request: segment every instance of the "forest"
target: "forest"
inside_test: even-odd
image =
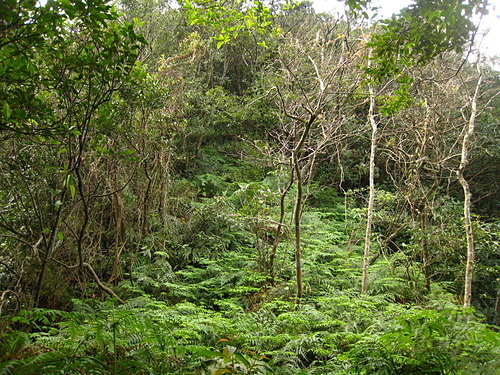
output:
[[[345,13],[317,13],[310,1],[184,0],[46,0],[2,0],[0,8],[0,374],[110,374],[443,375],[499,375],[500,369],[500,78],[498,59],[483,54],[476,20],[493,10],[486,0],[417,0],[388,19],[372,18],[375,10],[369,0],[345,0]]]

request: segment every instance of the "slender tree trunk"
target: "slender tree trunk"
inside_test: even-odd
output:
[[[46,272],[49,262],[51,261],[52,255],[56,246],[59,229],[60,228],[62,211],[68,197],[68,193],[70,178],[69,180],[70,174],[74,169],[78,167],[81,160],[82,150],[80,147],[75,158],[70,158],[67,168],[67,172],[62,182],[62,190],[60,194],[56,211],[49,238],[44,240],[45,246],[45,252],[43,255],[33,300],[33,307],[38,307],[40,302],[40,297]],[[79,260],[81,260],[80,251],[79,252]]]
[[[459,174],[459,180],[464,192],[464,218],[467,246],[467,259],[465,275],[464,300],[464,308],[467,308],[471,306],[472,294],[472,286],[473,272],[475,261],[475,253],[474,240],[472,230],[472,225],[470,208],[471,202],[471,194],[468,182],[466,180],[460,171]]]
[[[477,66],[479,76],[475,91],[471,100],[471,111],[468,122],[464,130],[464,134],[462,142],[461,158],[459,167],[457,171],[457,176],[464,193],[464,217],[465,231],[467,243],[467,259],[465,275],[464,300],[463,308],[468,308],[471,306],[472,294],[472,287],[473,273],[475,261],[475,250],[471,216],[471,196],[472,196],[468,182],[464,176],[464,171],[469,162],[468,155],[470,140],[474,132],[476,115],[477,115],[477,102],[482,79],[482,73],[478,61]]]
[[[61,194],[60,203],[57,209],[50,235],[46,243],[45,248],[45,252],[43,255],[42,261],[39,272],[35,291],[33,301],[33,307],[38,307],[40,302],[40,296],[42,289],[46,271],[56,244],[57,236],[61,220],[62,209],[65,202],[66,197],[68,189],[64,188]]]
[[[302,260],[301,237],[301,225],[300,227],[302,208],[302,199],[303,195],[302,178],[300,168],[299,169],[297,154],[299,150],[293,152],[293,165],[296,173],[297,191],[293,213],[294,230],[295,238],[294,246],[295,250],[296,279],[296,304],[299,305],[303,294],[303,281]]]
[[[430,261],[428,241],[427,234],[427,208],[424,202],[424,206],[420,215],[420,223],[422,236],[421,241],[421,245],[422,253],[421,257],[422,263],[422,268],[425,281],[425,286],[427,291],[430,291]]]
[[[282,228],[284,227],[285,209],[285,199],[290,189],[293,184],[294,179],[294,175],[292,174],[290,181],[283,191],[281,191],[280,196],[280,216],[278,224],[276,231],[276,236],[274,241],[273,246],[269,255],[269,271],[272,285],[275,285],[275,260],[277,252],[277,248],[281,239]]]
[[[369,164],[369,198],[367,212],[367,219],[365,235],[365,242],[363,260],[362,280],[361,293],[366,295],[368,287],[368,273],[370,261],[371,239],[373,215],[374,200],[375,194],[375,157],[377,145],[378,128],[374,113],[375,109],[375,97],[372,85],[370,83],[369,88],[370,101],[369,116],[369,120],[372,128],[370,157]]]
[[[431,268],[432,260],[429,243],[428,222],[429,212],[431,209],[430,202],[432,198],[439,186],[439,181],[436,177],[433,184],[427,193],[425,193],[421,201],[420,208],[416,211],[419,216],[420,220],[421,242],[421,254],[422,270],[425,281],[426,289],[429,293],[431,285]],[[418,175],[420,166],[416,167],[415,174]]]
[[[293,221],[294,225],[295,241],[294,245],[295,249],[296,279],[296,305],[299,305],[303,294],[303,280],[302,259],[301,236],[301,218],[303,202],[303,187],[302,174],[299,162],[299,155],[301,152],[306,139],[308,136],[312,125],[316,118],[315,114],[311,113],[309,119],[306,123],[301,137],[292,153],[292,165],[296,176],[297,192],[293,213]]]
[[[492,324],[497,325],[497,326],[500,325],[500,288],[498,288],[497,293],[495,305],[495,310]]]

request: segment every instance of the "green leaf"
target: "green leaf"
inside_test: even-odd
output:
[[[68,173],[65,178],[63,184],[64,187],[67,187],[71,185],[72,183],[72,175]]]
[[[234,356],[242,363],[249,368],[251,367],[251,365],[249,361],[242,355],[238,353],[235,353]]]
[[[236,348],[232,346],[227,346],[223,348],[223,356],[227,358],[231,357],[235,352],[236,350]]]
[[[196,355],[199,356],[215,358],[221,358],[223,355],[220,353],[206,349],[196,350]]]
[[[74,199],[76,194],[76,189],[75,185],[72,184],[69,186],[70,190],[70,194],[72,199]]]
[[[3,115],[6,121],[7,120],[10,118],[11,114],[11,110],[9,105],[6,101],[3,106]]]

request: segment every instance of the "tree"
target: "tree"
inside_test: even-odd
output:
[[[279,47],[276,61],[268,67],[275,78],[265,82],[269,89],[267,97],[276,99],[276,104],[280,113],[280,127],[274,131],[270,149],[277,166],[288,166],[287,175],[291,180],[281,192],[279,230],[283,225],[283,201],[292,184],[296,188],[292,216],[294,239],[294,252],[297,305],[301,301],[303,294],[303,253],[301,221],[303,212],[309,193],[309,188],[316,172],[317,164],[326,158],[332,158],[339,149],[339,143],[350,135],[344,133],[345,129],[353,119],[356,105],[349,102],[361,82],[361,72],[357,67],[362,56],[363,44],[358,40],[350,40],[346,37],[349,24],[341,21],[332,24],[330,19],[323,19],[312,14],[305,13],[295,15],[298,19],[295,27],[283,36],[283,45]],[[276,242],[270,254],[270,261],[275,260]],[[314,39],[314,43],[308,43],[307,38]],[[290,22],[289,18],[284,18],[284,22]],[[271,96],[275,91],[277,96]]]
[[[120,22],[119,15],[114,8],[100,0],[89,2],[76,0],[72,2],[50,2],[38,7],[35,1],[3,2],[3,41],[0,53],[0,91],[4,94],[3,115],[1,122],[3,150],[1,169],[13,180],[2,185],[1,236],[18,245],[27,246],[35,256],[31,271],[37,274],[36,281],[24,279],[24,293],[31,294],[34,305],[40,305],[46,273],[53,261],[67,269],[87,270],[98,285],[107,293],[115,294],[101,282],[90,264],[86,262],[84,250],[89,214],[89,200],[92,193],[85,189],[85,156],[99,110],[130,76],[144,40],[135,32],[133,24]],[[64,241],[62,227],[71,225],[70,220],[74,206],[81,206],[83,217],[69,230],[75,240],[76,250],[73,261],[69,254],[64,254],[62,261],[55,259],[56,251]],[[22,259],[15,258],[10,261],[18,264],[13,268],[24,269]],[[73,266],[65,262],[76,261]],[[9,157],[7,153],[18,157]]]
[[[463,136],[461,144],[460,162],[456,172],[459,182],[462,187],[464,195],[464,221],[467,244],[467,258],[465,274],[464,303],[464,308],[468,308],[471,306],[472,294],[472,283],[475,258],[475,251],[471,211],[471,193],[469,184],[464,175],[464,171],[469,162],[469,153],[471,138],[473,136],[476,123],[478,101],[483,75],[479,62],[477,62],[478,79],[473,93],[470,99],[470,114],[466,126],[463,131]]]
[[[471,1],[467,4],[453,0],[417,0],[415,4],[401,10],[401,14],[381,22],[382,33],[374,32],[368,45],[371,49],[370,62],[366,70],[370,79],[381,83],[388,79],[393,79],[399,83],[392,96],[381,106],[386,115],[393,114],[411,103],[410,90],[412,80],[406,71],[413,66],[423,66],[448,50],[462,52],[464,44],[474,38],[475,26],[470,18],[474,12],[485,13],[486,2],[481,0]],[[372,121],[373,128],[370,162],[370,197],[368,207],[368,219],[366,231],[362,284],[362,294],[367,291],[370,244],[374,187],[373,178],[373,170],[376,145],[377,126],[376,122]],[[353,11],[362,11],[370,5],[368,1],[346,1]],[[373,114],[369,114],[370,119],[373,120]]]
[[[367,221],[365,235],[365,244],[363,258],[362,280],[361,293],[366,295],[368,288],[368,272],[370,261],[370,249],[372,228],[375,193],[375,160],[377,147],[378,129],[378,125],[375,112],[376,108],[376,99],[373,85],[369,83],[368,85],[370,106],[369,107],[368,118],[372,129],[371,136],[371,142],[369,164],[369,197],[367,211]]]

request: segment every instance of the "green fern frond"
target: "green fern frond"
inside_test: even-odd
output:
[[[25,362],[21,360],[8,360],[10,361],[0,362],[0,375],[11,375],[15,374],[16,369],[21,367],[25,365]]]

